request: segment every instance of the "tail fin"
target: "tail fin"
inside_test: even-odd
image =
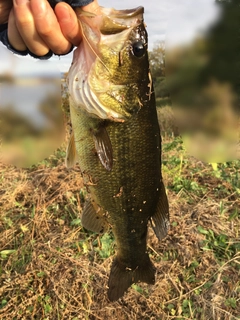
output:
[[[127,267],[120,262],[117,256],[113,262],[110,274],[108,286],[109,286],[108,293],[108,297],[110,301],[115,301],[122,297],[126,290],[134,283],[140,282],[144,282],[150,284],[155,284],[155,269],[149,258],[148,254],[146,253],[144,258],[142,264],[133,270]]]

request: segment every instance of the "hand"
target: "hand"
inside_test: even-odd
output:
[[[10,43],[16,50],[23,51],[28,48],[31,52],[38,56],[42,56],[46,54],[51,50],[56,54],[62,55],[70,51],[72,45],[78,46],[81,40],[81,33],[76,14],[72,8],[67,4],[63,2],[57,4],[54,10],[51,7],[47,0],[13,0],[13,5],[9,15],[8,24],[8,38]],[[1,3],[12,3],[8,0],[6,1],[0,0],[0,17],[1,15]]]

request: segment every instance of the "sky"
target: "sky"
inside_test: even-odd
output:
[[[166,40],[175,43],[181,43],[191,41],[197,33],[205,28],[217,18],[217,11],[213,0],[147,0],[131,0],[131,4],[129,0],[114,1],[112,0],[99,0],[99,5],[106,7],[113,7],[116,9],[128,9],[140,6],[144,6],[145,10],[144,18],[147,26],[149,41],[149,49],[150,51],[159,40]],[[54,56],[48,61],[41,62],[28,57],[18,57],[9,52],[1,43],[0,45],[0,74],[5,71],[14,70],[19,74],[26,74],[30,72],[41,73],[52,71],[50,72],[65,72],[69,69],[72,59],[72,53],[62,57]]]

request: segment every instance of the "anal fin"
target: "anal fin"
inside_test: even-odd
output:
[[[97,206],[97,205],[94,201],[88,200],[87,201],[84,207],[82,215],[81,220],[83,227],[91,231],[98,233],[102,233],[108,230],[108,223],[106,217],[105,217],[101,208]]]
[[[134,283],[140,282],[144,282],[150,284],[155,284],[155,269],[147,253],[146,252],[140,265],[134,270],[132,270],[120,262],[118,257],[115,258],[113,262],[109,278],[108,287],[109,287],[108,292],[108,297],[110,301],[115,301],[122,297],[129,287]]]
[[[161,240],[167,235],[169,228],[169,222],[170,218],[169,213],[169,206],[167,197],[165,189],[165,187],[162,181],[161,180],[160,189],[159,200],[158,202],[156,211],[150,220],[152,227],[158,239]]]

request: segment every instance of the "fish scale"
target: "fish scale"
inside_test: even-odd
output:
[[[105,232],[109,224],[112,228],[117,247],[117,253],[112,265],[108,285],[108,296],[111,302],[121,297],[131,284],[140,281],[153,284],[155,271],[147,252],[147,234],[148,220],[152,221],[153,229],[160,240],[167,235],[169,215],[168,203],[161,175],[161,140],[152,83],[149,73],[149,67],[147,51],[143,49],[143,56],[135,57],[131,46],[141,38],[142,43],[147,43],[147,37],[142,17],[143,11],[141,7],[131,11],[114,11],[113,16],[119,15],[126,20],[130,19],[129,25],[126,24],[126,39],[121,48],[118,44],[111,44],[114,39],[112,34],[106,45],[106,35],[96,43],[96,36],[90,47],[95,46],[96,58],[92,63],[90,70],[85,70],[88,75],[89,88],[99,100],[99,108],[104,107],[115,112],[102,119],[103,113],[95,109],[93,113],[89,113],[80,99],[75,98],[82,92],[75,93],[76,87],[71,83],[76,77],[76,72],[78,65],[77,57],[81,57],[82,50],[86,50],[87,44],[78,48],[68,77],[70,86],[70,107],[73,132],[67,153],[67,163],[73,164],[72,156],[77,157],[85,184],[89,193],[89,197],[83,210],[82,217],[83,226],[95,232]],[[79,20],[86,24],[84,28],[85,32],[91,27],[91,20],[80,15]],[[118,96],[123,93],[124,97],[120,103],[118,97],[113,97],[111,90],[111,83]],[[111,28],[110,19],[112,14],[108,12],[108,28]],[[82,61],[80,61],[81,69],[78,75],[84,75]],[[123,39],[123,27],[121,23],[121,39]],[[123,61],[119,63],[119,53]],[[94,78],[97,85],[91,84]],[[114,119],[114,113],[119,115]]]

